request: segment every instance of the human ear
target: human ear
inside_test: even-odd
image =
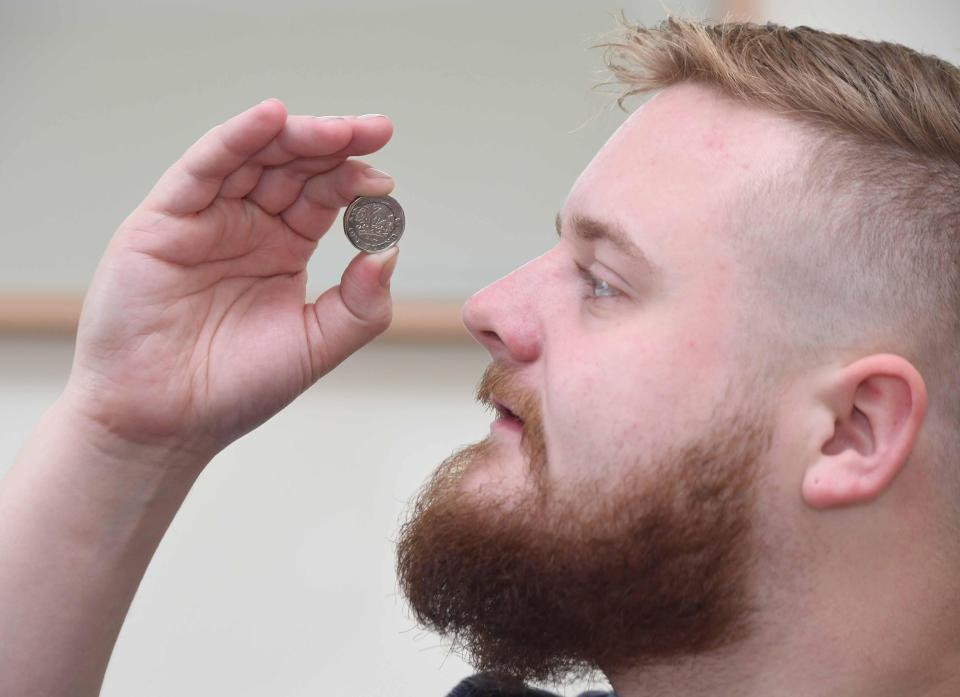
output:
[[[845,367],[830,379],[822,397],[835,423],[823,431],[825,440],[816,458],[805,471],[802,483],[802,498],[812,508],[825,508],[869,502],[881,495],[895,478],[912,451],[926,413],[927,395],[924,382],[918,371],[904,358],[891,354],[875,354],[859,360]]]

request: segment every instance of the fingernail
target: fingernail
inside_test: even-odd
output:
[[[399,253],[399,248],[395,246],[378,254],[387,258],[382,267],[379,277],[379,282],[382,288],[389,288],[391,277],[396,266]]]
[[[365,114],[357,117],[359,119],[385,118],[384,117],[384,115],[380,114]]]
[[[372,178],[393,178],[389,174],[378,169],[370,167],[365,170],[364,171],[365,176]]]
[[[264,104],[273,101],[279,101],[275,98],[271,97],[262,101],[260,104]]]

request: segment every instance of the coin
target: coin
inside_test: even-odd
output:
[[[367,252],[379,252],[396,244],[403,234],[405,223],[404,211],[398,202],[390,196],[368,197],[361,196],[354,199],[345,210],[343,217],[344,232],[354,247]]]

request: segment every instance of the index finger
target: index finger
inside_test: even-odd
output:
[[[170,215],[182,215],[201,211],[213,202],[225,178],[271,142],[283,128],[287,115],[286,107],[277,99],[267,99],[210,130],[188,149],[161,177],[146,198],[143,205]]]

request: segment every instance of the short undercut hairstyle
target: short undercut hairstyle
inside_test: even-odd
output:
[[[710,86],[732,100],[789,117],[809,145],[801,165],[757,181],[730,209],[728,219],[717,224],[728,233],[744,271],[742,326],[744,361],[776,384],[807,368],[877,353],[894,353],[908,359],[924,377],[929,397],[925,427],[934,449],[925,455],[952,477],[954,498],[960,493],[960,303],[960,69],[941,59],[894,43],[863,40],[802,26],[793,28],[772,24],[688,21],[670,17],[656,27],[633,26],[622,17],[620,30],[605,44],[607,64],[620,90],[619,104],[629,97],[687,81]]]

